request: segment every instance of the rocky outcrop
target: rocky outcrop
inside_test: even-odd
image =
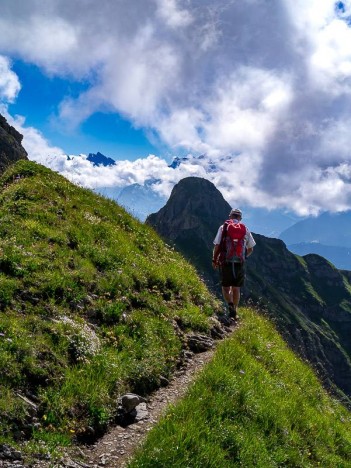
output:
[[[116,164],[115,160],[111,158],[106,156],[99,152],[95,153],[97,154],[91,153],[88,154],[87,160],[91,162],[94,166],[98,166],[101,165],[106,167],[107,166],[111,166]]]
[[[311,363],[325,386],[351,403],[351,290],[351,273],[338,270],[330,262],[317,255],[296,256],[287,249],[283,241],[254,234],[257,244],[252,255],[247,262],[247,282],[242,291],[243,299],[259,305],[272,319],[290,346],[302,357]],[[161,236],[174,245],[193,263],[210,288],[221,297],[218,274],[212,267],[211,260],[212,243],[219,225],[227,218],[231,207],[212,183],[204,179],[191,177],[182,180],[175,186],[167,203],[159,212],[148,217],[147,222],[153,226]]]
[[[187,177],[174,186],[167,204],[157,213],[149,215],[146,222],[154,227],[161,235],[169,240],[177,240],[183,231],[192,231],[199,229],[198,238],[203,240],[208,245],[212,244],[208,238],[207,233],[209,229],[213,238],[213,223],[220,225],[228,216],[231,207],[212,183],[205,179],[196,177]]]
[[[22,141],[23,137],[15,128],[9,125],[5,118],[0,113],[0,175],[6,170],[8,166],[22,159],[28,159],[27,154],[25,150],[22,145]]]
[[[213,240],[218,228],[228,217],[231,207],[212,183],[205,179],[194,177],[187,177],[176,184],[166,205],[158,212],[147,217],[146,223],[151,225],[166,241],[175,245],[180,252],[196,266],[200,275],[211,289],[215,290],[218,285],[218,274],[212,270],[209,251],[213,249]]]

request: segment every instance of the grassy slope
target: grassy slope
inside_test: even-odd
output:
[[[208,318],[219,305],[195,274],[195,270],[178,254],[163,243],[151,229],[135,220],[115,203],[75,186],[59,175],[39,165],[27,161],[18,163],[7,171],[0,180],[0,395],[0,442],[13,442],[13,433],[19,439],[31,439],[26,449],[38,451],[37,441],[45,441],[40,450],[46,451],[58,444],[68,444],[73,437],[103,430],[115,415],[117,397],[127,390],[144,394],[157,386],[162,376],[167,377],[175,368],[182,345],[175,326],[175,319],[180,328],[205,331],[209,329]],[[18,394],[29,397],[38,407],[33,410]]]
[[[351,467],[351,417],[349,412],[326,394],[311,369],[292,353],[270,323],[250,309],[245,309],[242,324],[232,338],[221,343],[215,357],[188,392],[187,396],[177,406],[170,409],[158,426],[152,430],[143,448],[128,468],[194,467],[211,468],[227,468],[233,466],[258,467],[266,468],[282,466],[287,467]]]
[[[309,255],[302,258],[289,252],[281,241],[256,235],[257,245],[254,254],[248,263],[249,276],[248,287],[252,299],[266,305],[271,318],[275,320],[277,327],[294,350],[301,356],[308,359],[323,380],[325,386],[350,405],[351,383],[350,376],[351,369],[350,340],[351,308],[350,281],[346,273],[338,270],[325,259],[315,255]]]

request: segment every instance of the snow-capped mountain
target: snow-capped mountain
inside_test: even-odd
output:
[[[175,169],[179,167],[183,162],[188,161],[189,161],[189,157],[181,157],[183,158],[178,157],[174,157],[171,163],[168,167]]]

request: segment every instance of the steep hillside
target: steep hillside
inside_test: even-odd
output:
[[[23,138],[21,134],[13,127],[9,125],[4,117],[0,113],[0,175],[10,165],[19,160],[27,159],[27,154],[21,143]]]
[[[183,467],[201,467],[212,468],[247,467],[270,468],[283,467],[306,468],[321,467],[326,468],[351,467],[351,415],[341,404],[327,395],[310,368],[292,353],[268,321],[259,316],[250,309],[245,309],[241,325],[231,337],[220,344],[213,360],[208,364],[186,396],[177,406],[170,409],[158,426],[151,431],[145,444],[128,468]]]
[[[267,307],[268,311],[287,340],[298,353],[312,363],[319,376],[328,388],[333,388],[335,384],[350,400],[351,394],[351,346],[350,342],[351,330],[351,285],[347,274],[337,269],[321,256],[311,254],[300,258],[288,250],[283,242],[276,239],[270,239],[255,234],[257,245],[248,265],[248,282],[245,295]]]
[[[144,395],[164,382],[179,365],[189,332],[210,333],[213,313],[218,309],[218,303],[195,274],[195,270],[177,253],[163,243],[153,230],[134,219],[115,203],[72,184],[57,174],[35,163],[24,161],[11,166],[0,179],[0,418],[0,453],[5,444],[25,443],[20,447],[23,452],[46,453],[77,438],[96,437],[116,418],[118,398],[128,390]]]
[[[251,300],[265,306],[281,332],[295,351],[311,362],[325,386],[349,401],[351,397],[351,350],[349,338],[351,334],[351,287],[348,274],[338,270],[320,256],[312,255],[301,258],[289,252],[282,241],[254,234],[257,244],[253,254],[247,261],[247,284],[242,293],[246,300]],[[178,183],[165,207],[147,219],[163,237],[173,243],[198,269],[210,286],[220,295],[218,273],[212,270],[211,261],[212,242],[219,225],[228,215],[228,204],[214,186],[210,182],[195,178],[187,178]],[[188,229],[189,224],[195,229]]]

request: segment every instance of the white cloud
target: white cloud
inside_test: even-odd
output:
[[[34,12],[26,20],[19,15],[18,19],[11,22],[4,17],[0,18],[0,26],[2,33],[0,41],[2,49],[9,53],[13,53],[18,54],[25,59],[41,66],[53,73],[72,70],[67,60],[67,56],[78,55],[78,52],[76,32],[73,25],[59,17],[50,17],[42,15],[38,12]]]
[[[348,138],[350,124],[349,110],[351,103],[351,0],[336,2],[332,0],[284,0],[280,2],[211,0],[135,0],[131,2],[113,2],[109,0],[90,2],[87,9],[85,1],[46,0],[44,8],[37,0],[2,0],[0,53],[17,57],[36,64],[49,74],[90,82],[88,89],[75,99],[63,97],[58,113],[65,125],[77,126],[96,111],[118,112],[138,127],[153,131],[176,152],[206,153],[222,169],[221,173],[206,174],[203,165],[185,164],[176,171],[169,169],[166,162],[154,155],[134,162],[120,161],[115,168],[93,168],[83,156],[69,161],[60,155],[49,162],[73,180],[88,186],[139,183],[156,174],[165,181],[156,188],[165,194],[180,176],[191,175],[206,176],[215,182],[228,199],[257,206],[291,207],[301,214],[325,209],[338,210],[351,206],[350,179],[347,175],[351,160]],[[32,158],[40,159],[51,151],[50,145],[40,133],[18,121]],[[15,99],[19,89],[18,80],[5,58],[0,64],[0,91],[8,101]],[[51,153],[60,154],[57,147]],[[222,156],[232,156],[224,162]]]
[[[201,165],[193,164],[186,164],[182,165],[176,170],[170,168],[165,160],[154,155],[132,161],[125,160],[116,162],[115,166],[95,166],[88,160],[86,155],[66,155],[59,153],[52,156],[41,157],[38,161],[58,172],[76,184],[93,189],[109,187],[122,187],[136,183],[143,185],[146,181],[158,179],[152,188],[161,195],[168,197],[174,185],[180,180],[185,177],[193,176],[206,177],[206,171]]]
[[[308,2],[301,0],[287,0],[287,5],[290,10],[291,18],[295,25],[300,46],[305,48],[305,58],[310,78],[316,87],[331,94],[351,93],[351,51],[349,46],[351,39],[351,32],[349,21],[351,9],[349,0],[342,2],[336,2],[332,0],[326,0],[322,2],[314,0]]]
[[[262,150],[276,128],[282,115],[281,110],[286,108],[289,104],[292,96],[289,87],[288,80],[262,70],[247,67],[243,67],[234,74],[222,85],[218,85],[216,94],[206,109],[208,119],[204,126],[209,146],[222,152],[254,150]]]
[[[157,14],[160,16],[161,20],[165,21],[170,27],[175,28],[185,27],[191,24],[193,20],[191,14],[186,10],[178,9],[178,0],[155,0],[158,6],[157,10]]]
[[[13,102],[17,96],[21,88],[19,80],[16,74],[11,70],[11,66],[10,62],[8,58],[0,55],[0,100],[4,102]]]

